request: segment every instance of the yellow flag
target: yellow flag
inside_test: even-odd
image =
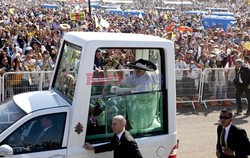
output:
[[[168,15],[166,14],[164,14],[164,20],[167,20],[168,19]]]
[[[245,48],[249,51],[250,51],[250,41],[247,41],[244,45]]]
[[[9,8],[9,13],[13,15],[14,13],[14,9],[12,7],[10,10]]]
[[[75,13],[70,13],[70,20],[76,20]]]

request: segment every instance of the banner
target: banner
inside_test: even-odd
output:
[[[85,18],[85,13],[83,12],[77,12],[75,13],[70,13],[70,20],[74,21],[75,20],[79,21],[80,20],[84,20]]]

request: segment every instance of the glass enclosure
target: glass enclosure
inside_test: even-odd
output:
[[[96,54],[93,69],[93,74],[87,75],[88,79],[88,84],[91,84],[91,98],[89,106],[89,116],[88,120],[86,141],[91,142],[96,142],[106,140],[108,140],[113,134],[111,126],[113,117],[117,115],[123,115],[127,121],[126,129],[135,137],[153,136],[158,134],[167,133],[168,124],[165,110],[167,106],[165,98],[167,98],[165,89],[164,88],[164,58],[162,49],[144,49],[140,48],[136,49],[134,48],[130,49],[114,48],[101,48],[96,51]]]
[[[66,42],[63,45],[61,52],[62,50],[62,52],[59,58],[58,65],[55,72],[55,80],[53,81],[52,88],[56,91],[62,96],[69,102],[72,103],[73,97],[74,95],[77,78],[80,62],[81,52],[82,54],[82,48],[73,44]]]

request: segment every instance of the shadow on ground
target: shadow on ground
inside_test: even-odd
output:
[[[204,105],[201,105],[199,108],[193,109],[193,107],[191,106],[177,108],[177,115],[202,115],[206,117],[211,113],[215,113],[214,112],[218,113],[218,118],[220,111],[224,108],[229,108],[234,112],[232,113],[236,112],[237,108],[238,107],[234,104],[230,106],[208,106],[206,109]],[[247,105],[243,105],[244,109],[243,111],[244,111],[241,115],[232,115],[234,116],[234,120],[233,121],[235,125],[238,125],[248,123],[248,122],[247,118],[250,117],[250,116],[248,116],[244,115],[244,112],[246,111]],[[219,124],[219,119],[218,122],[214,124],[217,125]]]

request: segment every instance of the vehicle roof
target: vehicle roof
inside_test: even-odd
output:
[[[13,101],[24,111],[27,113],[43,109],[46,109],[56,107],[69,105],[63,98],[56,93],[52,91],[39,91],[35,92],[32,92],[24,93],[17,95],[16,94],[13,98]]]
[[[66,39],[70,36],[75,36],[73,37],[80,39],[78,40],[83,40],[87,42],[90,41],[122,41],[147,42],[164,42],[168,41],[167,39],[156,36],[146,35],[141,34],[123,33],[116,33],[98,32],[69,32],[65,34],[65,39]]]

